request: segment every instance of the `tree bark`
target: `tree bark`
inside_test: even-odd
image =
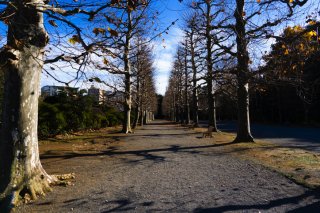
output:
[[[147,125],[148,122],[147,121],[148,117],[147,119],[147,112],[148,111],[144,110],[143,123],[145,125]]]
[[[208,125],[213,127],[213,131],[218,131],[216,123],[216,115],[215,104],[215,100],[213,92],[213,73],[212,52],[212,48],[211,27],[211,7],[210,2],[212,1],[206,1],[206,44],[207,54],[206,58],[207,66],[207,88],[208,108],[208,116],[209,118]]]
[[[128,6],[127,12],[128,24],[128,31],[126,35],[125,41],[125,45],[124,56],[123,55],[124,60],[125,80],[125,93],[124,114],[124,119],[123,128],[122,132],[127,134],[128,133],[132,133],[131,126],[131,108],[132,104],[131,83],[131,67],[129,58],[130,52],[130,44],[132,28],[131,11]]]
[[[140,126],[143,126],[144,124],[144,112],[142,104],[139,111],[140,116],[139,117],[139,122]]]
[[[189,102],[188,85],[188,73],[187,52],[187,41],[186,39],[185,48],[184,63],[185,73],[184,71],[185,79],[185,86],[184,84],[185,94],[185,124],[190,124],[190,107]]]
[[[237,59],[238,61],[237,70],[238,90],[237,88],[238,104],[238,125],[237,136],[234,142],[253,142],[253,138],[251,134],[250,127],[249,104],[249,81],[248,77],[249,71],[249,54],[247,48],[247,43],[245,27],[244,12],[244,0],[236,0],[237,6],[234,15],[236,20],[236,24],[235,28],[236,32],[237,52]]]
[[[44,49],[48,42],[48,37],[43,24],[43,14],[37,11],[37,6],[45,3],[39,0],[18,1],[11,1],[15,8],[15,12],[10,21],[8,30],[7,43],[6,47],[2,49],[0,55],[1,71],[5,73],[5,85],[3,109],[3,125],[1,130],[0,153],[0,206],[1,212],[9,212],[12,207],[18,204],[21,199],[29,195],[31,199],[36,199],[38,195],[43,195],[50,190],[50,183],[57,180],[53,177],[48,175],[43,168],[40,162],[38,146],[37,126],[38,124],[38,102],[40,82],[40,77],[43,65],[43,59]]]
[[[172,107],[172,114],[171,121],[174,121],[175,123],[177,115],[176,114],[176,98],[175,91],[173,91],[173,95],[171,96],[173,96]]]
[[[131,88],[130,75],[131,74],[127,73],[125,75],[125,95],[124,112],[124,119],[123,128],[122,132],[127,134],[128,133],[132,133],[131,126],[131,103],[132,105]]]
[[[140,89],[140,67],[138,66],[137,80],[136,87],[136,93],[137,95],[135,112],[134,115],[135,113],[135,118],[133,123],[132,128],[135,129],[139,121],[141,105],[141,94],[142,96]],[[139,55],[137,55],[137,63],[139,63]]]
[[[190,53],[191,57],[192,75],[192,84],[193,82],[192,97],[193,119],[193,123],[194,127],[198,127],[199,126],[198,113],[198,99],[197,80],[197,71],[195,59],[195,53],[193,37],[193,31],[190,36]]]
[[[134,111],[135,117],[133,122],[132,129],[135,129],[138,124],[138,122],[140,118],[140,107],[141,106],[137,105]]]

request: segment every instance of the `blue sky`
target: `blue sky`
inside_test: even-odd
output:
[[[183,22],[182,17],[186,9],[184,2],[188,2],[188,0],[184,0],[182,4],[177,0],[155,0],[154,10],[155,8],[159,13],[158,19],[160,27],[164,29],[177,19],[180,19],[175,25],[170,28],[168,34],[164,34],[159,38],[152,41],[154,49],[154,57],[155,59],[154,66],[156,70],[156,76],[155,76],[157,92],[164,95],[168,82],[168,80],[177,45],[183,38],[183,33],[180,28]],[[68,79],[72,79],[75,74],[67,68],[64,73],[56,70],[54,71],[51,70],[51,73],[61,80]],[[44,73],[42,76],[42,80],[41,85],[60,85],[62,84],[56,81],[52,78]],[[86,88],[90,87],[92,83],[80,80],[74,83],[76,84],[71,84],[71,86],[81,87]],[[306,9],[302,9],[302,13],[298,15],[302,17],[302,23],[306,14],[310,13],[311,9]],[[320,0],[309,0],[311,4],[313,2],[316,8],[319,8]],[[0,25],[0,30],[4,32],[4,26]],[[265,45],[269,46],[271,44],[270,42]],[[265,49],[263,47],[261,51]]]
[[[159,18],[162,26],[166,26],[177,19],[179,19],[177,23],[172,27],[170,29],[169,33],[162,36],[162,38],[160,39],[154,42],[154,47],[155,61],[154,65],[156,69],[156,84],[157,92],[164,95],[168,82],[168,78],[170,73],[171,67],[173,61],[173,57],[175,53],[177,45],[182,39],[183,34],[180,28],[182,21],[182,15],[185,10],[185,6],[177,0],[160,0],[157,6],[160,12],[160,16]]]
[[[156,77],[155,75],[157,93],[164,94],[166,89],[167,84],[173,58],[177,45],[182,37],[182,32],[179,27],[180,27],[182,22],[181,17],[185,10],[185,6],[177,0],[157,0],[153,7],[159,12],[158,23],[161,29],[165,29],[175,20],[179,19],[174,26],[172,26],[167,34],[162,34],[158,39],[151,41],[154,48],[154,60],[155,58],[154,66],[156,70]],[[67,79],[72,79],[75,73],[71,71],[64,72],[56,71],[50,71],[53,75],[62,80]],[[63,85],[56,81],[51,77],[44,73],[42,76],[41,86],[50,85]],[[90,87],[92,83],[88,82],[84,82],[80,80],[70,86],[82,87],[86,88]],[[104,89],[103,85],[95,85]]]

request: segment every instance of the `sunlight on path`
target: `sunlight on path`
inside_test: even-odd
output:
[[[292,210],[312,212],[319,203],[320,195],[297,185],[279,174],[248,161],[239,160],[221,152],[221,147],[215,144],[213,139],[199,139],[200,134],[183,127],[164,121],[156,121],[138,130],[135,134],[119,137],[120,142],[104,151],[104,155],[92,156],[68,159],[71,168],[77,168],[79,174],[74,186],[65,188],[57,188],[44,199],[23,207],[19,212],[28,212],[32,210],[36,212],[154,212],[231,212],[244,210],[248,212],[287,212]],[[96,164],[85,165],[90,161]],[[83,169],[78,169],[80,164]]]

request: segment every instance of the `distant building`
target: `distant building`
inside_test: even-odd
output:
[[[45,97],[49,96],[53,96],[57,95],[62,92],[63,92],[69,95],[73,95],[77,93],[78,89],[78,88],[69,87],[61,86],[52,86],[46,85],[48,86],[43,86],[41,89],[41,96]]]
[[[118,92],[120,91],[114,92],[108,91],[104,94],[106,94],[106,99],[108,106],[111,106],[116,108],[121,111],[123,111],[123,104],[125,100],[125,98],[123,92]]]
[[[88,90],[87,94],[93,98],[96,103],[101,104],[106,104],[106,105],[114,107],[120,110],[123,110],[123,106],[124,98],[123,92],[115,91],[117,92],[107,91],[97,88],[92,85]]]
[[[94,101],[95,101],[100,104],[103,104],[106,100],[106,94],[105,96],[106,92],[104,90],[97,88],[96,88],[92,85],[88,90],[88,96],[89,96],[93,97]]]

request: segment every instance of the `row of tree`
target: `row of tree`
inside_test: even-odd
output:
[[[205,111],[210,126],[217,132],[216,117],[232,119],[236,118],[238,122],[237,136],[234,142],[244,142],[253,141],[250,129],[250,108],[254,113],[253,119],[260,122],[263,117],[271,118],[270,113],[278,109],[279,120],[273,121],[284,121],[285,106],[294,103],[296,109],[301,105],[305,107],[301,110],[294,111],[305,115],[307,121],[312,106],[312,115],[315,115],[319,92],[319,79],[314,68],[319,64],[319,44],[317,30],[319,23],[314,15],[310,14],[305,20],[309,23],[304,27],[287,27],[282,34],[276,35],[275,31],[279,31],[285,22],[294,20],[295,12],[308,1],[292,1],[288,2],[272,1],[251,1],[237,0],[233,2],[199,0],[193,2],[189,5],[190,9],[185,17],[184,32],[184,41],[179,44],[169,81],[169,85],[164,98],[164,109],[168,117],[179,122],[189,124],[191,116],[194,126],[198,125],[199,112]],[[275,41],[268,54],[261,45],[271,39]],[[287,92],[289,102],[285,102],[283,97],[278,98],[282,101],[275,102],[277,95],[285,96]],[[298,97],[292,100],[292,96]],[[248,96],[250,91],[252,97]],[[262,49],[259,54],[258,49]]]
[[[157,12],[151,9],[152,1],[146,0],[76,1],[72,0],[58,1],[34,0],[6,0],[0,2],[1,13],[0,18],[7,28],[2,37],[6,37],[5,43],[0,52],[0,69],[5,78],[3,99],[2,124],[0,147],[0,206],[1,212],[10,212],[13,206],[27,195],[34,199],[50,190],[50,185],[58,180],[46,173],[40,162],[38,147],[38,105],[40,78],[42,71],[58,81],[67,85],[82,78],[94,82],[100,83],[122,92],[124,96],[123,111],[124,115],[123,132],[130,133],[132,124],[136,125],[137,121],[131,122],[131,115],[132,107],[135,106],[137,118],[144,119],[154,107],[149,105],[156,100],[155,89],[153,82],[153,72],[149,42],[159,30],[154,23]],[[67,82],[59,77],[56,71],[61,70],[65,72],[73,69],[76,74],[75,79]],[[97,75],[88,78],[86,71],[95,70]],[[105,78],[100,73],[108,73],[112,75]],[[115,79],[114,83],[110,82],[110,78]],[[145,31],[146,27],[153,30]]]

